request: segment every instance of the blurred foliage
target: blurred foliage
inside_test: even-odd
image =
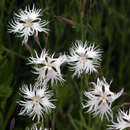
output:
[[[48,28],[50,29],[49,36],[44,35],[46,34],[40,33],[39,35],[41,46],[47,48],[51,54],[53,52],[59,53],[64,52],[68,53],[68,48],[70,48],[75,40],[80,39],[84,41],[87,40],[91,42],[96,42],[101,47],[104,52],[101,66],[99,70],[99,76],[105,76],[109,81],[113,78],[112,89],[117,92],[122,88],[125,88],[126,96],[122,97],[115,103],[117,107],[120,107],[123,103],[130,102],[130,69],[129,65],[130,57],[130,47],[129,43],[130,39],[130,28],[129,30],[130,21],[129,16],[130,18],[130,0],[54,0],[33,0],[33,2],[30,0],[23,1],[21,0],[1,0],[0,3],[0,130],[8,130],[12,128],[11,124],[13,123],[15,130],[22,130],[26,127],[31,125],[31,120],[26,117],[21,117],[17,115],[20,109],[16,102],[20,99],[19,93],[19,89],[23,83],[29,84],[34,82],[35,77],[31,72],[31,67],[26,64],[29,54],[22,44],[22,38],[15,37],[15,35],[8,33],[8,22],[12,19],[14,12],[17,12],[19,8],[23,8],[27,5],[31,5],[35,3],[36,7],[42,8],[43,14],[42,18],[50,21]],[[56,86],[54,88],[58,101],[56,102],[57,108],[50,116],[45,123],[46,127],[52,126],[55,130],[97,130],[106,129],[107,121],[104,119],[102,122],[98,117],[94,118],[83,110],[82,110],[80,102],[83,99],[80,99],[80,94],[82,94],[82,91],[88,87],[88,80],[93,82],[93,75],[89,79],[85,77],[85,83],[82,78],[78,79],[72,79],[72,73],[68,71],[67,67],[63,68],[64,77],[66,81],[62,86],[59,84]],[[33,49],[41,51],[35,42],[32,37],[29,40],[29,44]]]

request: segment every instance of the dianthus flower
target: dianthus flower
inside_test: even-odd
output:
[[[28,115],[30,118],[31,116],[33,121],[36,117],[38,121],[39,122],[42,117],[43,119],[43,115],[49,112],[56,107],[55,106],[55,105],[51,102],[55,100],[53,99],[51,99],[53,95],[53,93],[52,92],[47,90],[47,87],[43,86],[36,86],[39,84],[35,84],[33,87],[30,83],[30,86],[24,85],[23,85],[21,89],[20,88],[21,94],[23,99],[22,99],[18,102],[22,107],[21,111],[20,111],[19,115]]]
[[[34,57],[30,57],[29,60],[30,64],[32,64],[39,65],[34,67],[35,71],[32,73],[38,74],[38,76],[37,81],[41,83],[46,83],[50,81],[51,79],[51,85],[53,85],[55,81],[57,84],[57,81],[60,81],[61,82],[65,80],[62,78],[62,76],[61,72],[60,67],[66,60],[66,56],[64,55],[57,57],[59,58],[54,58],[54,54],[50,56],[49,56],[47,51],[44,48],[40,56],[39,57],[37,53],[35,50],[36,58]]]
[[[111,107],[113,102],[122,95],[123,91],[123,89],[119,92],[118,93],[114,93],[110,91],[110,87],[111,83],[109,84],[107,83],[105,78],[103,76],[103,80],[97,79],[97,83],[92,82],[93,87],[94,87],[91,91],[87,92],[85,90],[84,95],[90,100],[86,100],[85,99],[86,103],[87,104],[83,105],[83,108],[88,108],[88,111],[87,112],[91,113],[95,116],[99,114],[100,118],[103,119],[104,115],[106,116],[109,121],[109,119],[108,114],[112,119],[113,117],[113,113]]]
[[[31,10],[30,6],[27,6],[26,5],[25,10],[20,9],[19,12],[14,14],[15,16],[9,24],[9,29],[8,29],[10,33],[18,34],[19,37],[24,37],[23,41],[22,42],[23,44],[27,43],[29,35],[30,36],[38,36],[38,32],[43,32],[48,33],[49,29],[43,27],[46,26],[49,22],[45,20],[41,20],[40,16],[42,16],[41,11],[41,9],[36,9],[34,5],[33,6]]]
[[[114,129],[119,130],[124,130],[126,128],[130,128],[130,108],[129,111],[125,112],[121,110],[119,110],[117,118],[117,123],[115,122],[111,122],[114,124],[110,125],[109,124],[109,129],[113,129],[116,130]]]
[[[70,68],[73,72],[74,70],[73,78],[76,74],[78,77],[83,73],[88,73],[97,72],[97,68],[99,67],[101,59],[101,55],[102,51],[98,48],[99,47],[93,44],[88,44],[87,40],[83,45],[83,42],[78,40],[77,40],[73,46],[70,50],[70,55],[68,57],[68,63],[70,64]]]

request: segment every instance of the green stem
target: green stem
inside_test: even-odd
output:
[[[1,46],[0,50],[1,49],[2,49],[8,53],[12,54],[10,55],[15,55],[25,60],[27,60],[27,58],[23,56],[18,53],[11,50],[7,48],[2,45]]]

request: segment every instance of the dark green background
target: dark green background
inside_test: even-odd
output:
[[[27,59],[30,55],[22,44],[22,38],[19,38],[12,34],[8,34],[8,23],[13,17],[14,12],[17,12],[19,8],[23,8],[27,5],[31,5],[31,7],[34,2],[37,8],[41,8],[43,14],[42,18],[50,21],[48,27],[50,30],[48,37],[43,33],[39,33],[39,37],[41,44],[42,48],[48,49],[50,53],[56,52],[57,54],[66,52],[68,54],[69,49],[74,41],[78,39],[83,41],[87,40],[91,42],[96,42],[100,47],[104,51],[102,59],[101,66],[99,69],[99,77],[105,76],[108,82],[112,79],[113,80],[112,87],[113,92],[118,92],[122,88],[126,89],[124,95],[113,104],[115,112],[123,103],[126,103],[130,101],[130,52],[130,27],[129,29],[130,21],[129,17],[130,15],[130,0],[42,0],[32,1],[28,0],[24,1],[20,0],[1,0],[0,3],[0,130],[11,129],[10,124],[14,124],[15,130],[21,130],[26,128],[24,127],[30,126],[33,122],[27,117],[22,117],[17,115],[20,109],[16,102],[20,99],[19,93],[19,89],[23,83],[29,84],[30,83],[34,83],[35,76],[30,72],[32,70],[30,65],[25,64],[29,61]],[[94,118],[86,113],[82,108],[80,102],[80,93],[84,89],[88,89],[87,82],[93,81],[93,76],[82,77],[78,78],[71,79],[72,73],[68,69],[66,65],[61,68],[63,73],[66,81],[62,86],[59,84],[53,88],[55,93],[58,100],[56,103],[57,107],[53,114],[48,117],[45,122],[46,127],[52,126],[56,130],[101,130],[101,129],[105,130],[108,123],[105,118],[102,122],[98,117]],[[36,50],[40,53],[40,49],[31,36],[28,43],[32,48]],[[15,119],[15,123],[10,123],[14,121]],[[61,16],[56,18],[55,16]]]

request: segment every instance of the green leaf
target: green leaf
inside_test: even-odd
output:
[[[0,97],[3,97],[8,98],[12,93],[12,89],[10,87],[4,86],[0,86]]]

